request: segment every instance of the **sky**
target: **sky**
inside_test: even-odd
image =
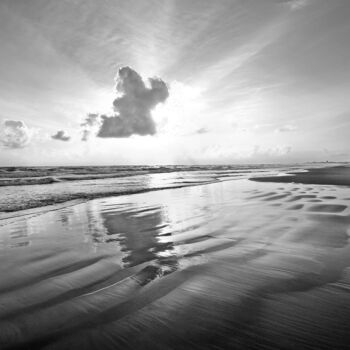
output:
[[[0,0],[0,166],[29,165],[203,164],[284,163],[315,161],[348,161],[350,157],[350,0],[344,0],[53,0]]]

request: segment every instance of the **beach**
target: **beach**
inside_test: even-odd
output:
[[[350,76],[350,0],[155,0],[109,1],[0,0],[0,350],[350,350]]]
[[[12,210],[4,210],[0,222],[0,349],[289,349],[347,349],[350,339],[350,207],[349,166],[324,166],[315,166],[307,171],[303,168],[252,169],[216,169],[208,174],[205,169],[183,173],[138,174],[124,179],[132,189],[139,177],[148,185],[137,193],[104,196],[101,190],[96,198],[73,197],[79,202],[56,201],[52,207],[37,205],[16,212],[16,195],[12,196]],[[21,193],[13,185],[3,190]]]

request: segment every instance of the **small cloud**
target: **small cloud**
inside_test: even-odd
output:
[[[0,142],[4,147],[9,148],[22,148],[26,146],[30,142],[31,136],[31,132],[24,123],[23,121],[5,120],[2,124],[0,130]]]
[[[100,115],[100,127],[97,136],[103,138],[125,138],[135,134],[143,136],[146,135],[154,135],[156,132],[156,126],[151,114],[151,112],[157,104],[165,102],[169,95],[168,88],[164,81],[158,78],[148,78],[148,87],[139,74],[129,67],[123,67],[119,69],[116,79],[116,87],[117,97],[113,103],[115,114],[110,116],[104,115]],[[85,132],[83,135],[83,140],[89,135]]]
[[[204,134],[209,132],[209,130],[207,128],[203,127],[195,131],[195,134]]]
[[[51,136],[52,139],[63,141],[69,141],[71,137],[67,135],[65,131],[61,130],[59,132],[58,130],[56,134]]]
[[[260,148],[259,146],[258,150],[255,150],[254,148],[254,153],[252,154],[262,156],[267,158],[268,157],[280,157],[285,156],[291,153],[292,151],[292,147],[288,145],[278,145],[274,147],[264,148]]]
[[[89,113],[86,117],[84,121],[81,125],[83,127],[82,134],[82,141],[87,141],[90,135],[93,131],[94,131],[98,132],[95,129],[99,127],[100,123],[100,117],[98,114],[94,113]]]
[[[250,157],[258,157],[262,158],[263,157],[267,158],[285,156],[291,153],[292,151],[292,147],[288,145],[277,145],[274,147],[269,147],[267,148],[260,145],[255,145],[253,148],[251,154],[250,152]]]
[[[292,149],[292,147],[290,146],[286,146],[285,149],[285,153],[287,154],[291,153]]]
[[[309,5],[310,4],[312,0],[286,0],[282,1],[284,3],[293,11],[299,10]]]
[[[286,132],[293,132],[297,130],[297,127],[292,125],[285,125],[281,127],[276,129],[275,132],[281,133]]]

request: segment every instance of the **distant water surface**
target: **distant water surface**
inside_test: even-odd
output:
[[[233,179],[246,178],[253,174],[261,174],[267,172],[274,174],[279,169],[288,169],[299,168],[295,166],[267,165],[236,165],[234,166],[126,166],[92,167],[14,167],[0,168],[0,219],[3,213],[56,204],[74,200],[84,200],[101,197],[130,194],[169,188],[184,187]]]

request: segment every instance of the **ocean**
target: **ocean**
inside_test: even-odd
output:
[[[98,167],[94,166],[86,167],[6,167],[0,168],[0,217],[5,213],[32,208],[56,204],[73,200],[84,200],[109,196],[123,195],[170,188],[176,188],[241,178],[278,169],[294,169],[296,165],[287,166],[279,165],[241,165],[239,166],[112,166]]]

